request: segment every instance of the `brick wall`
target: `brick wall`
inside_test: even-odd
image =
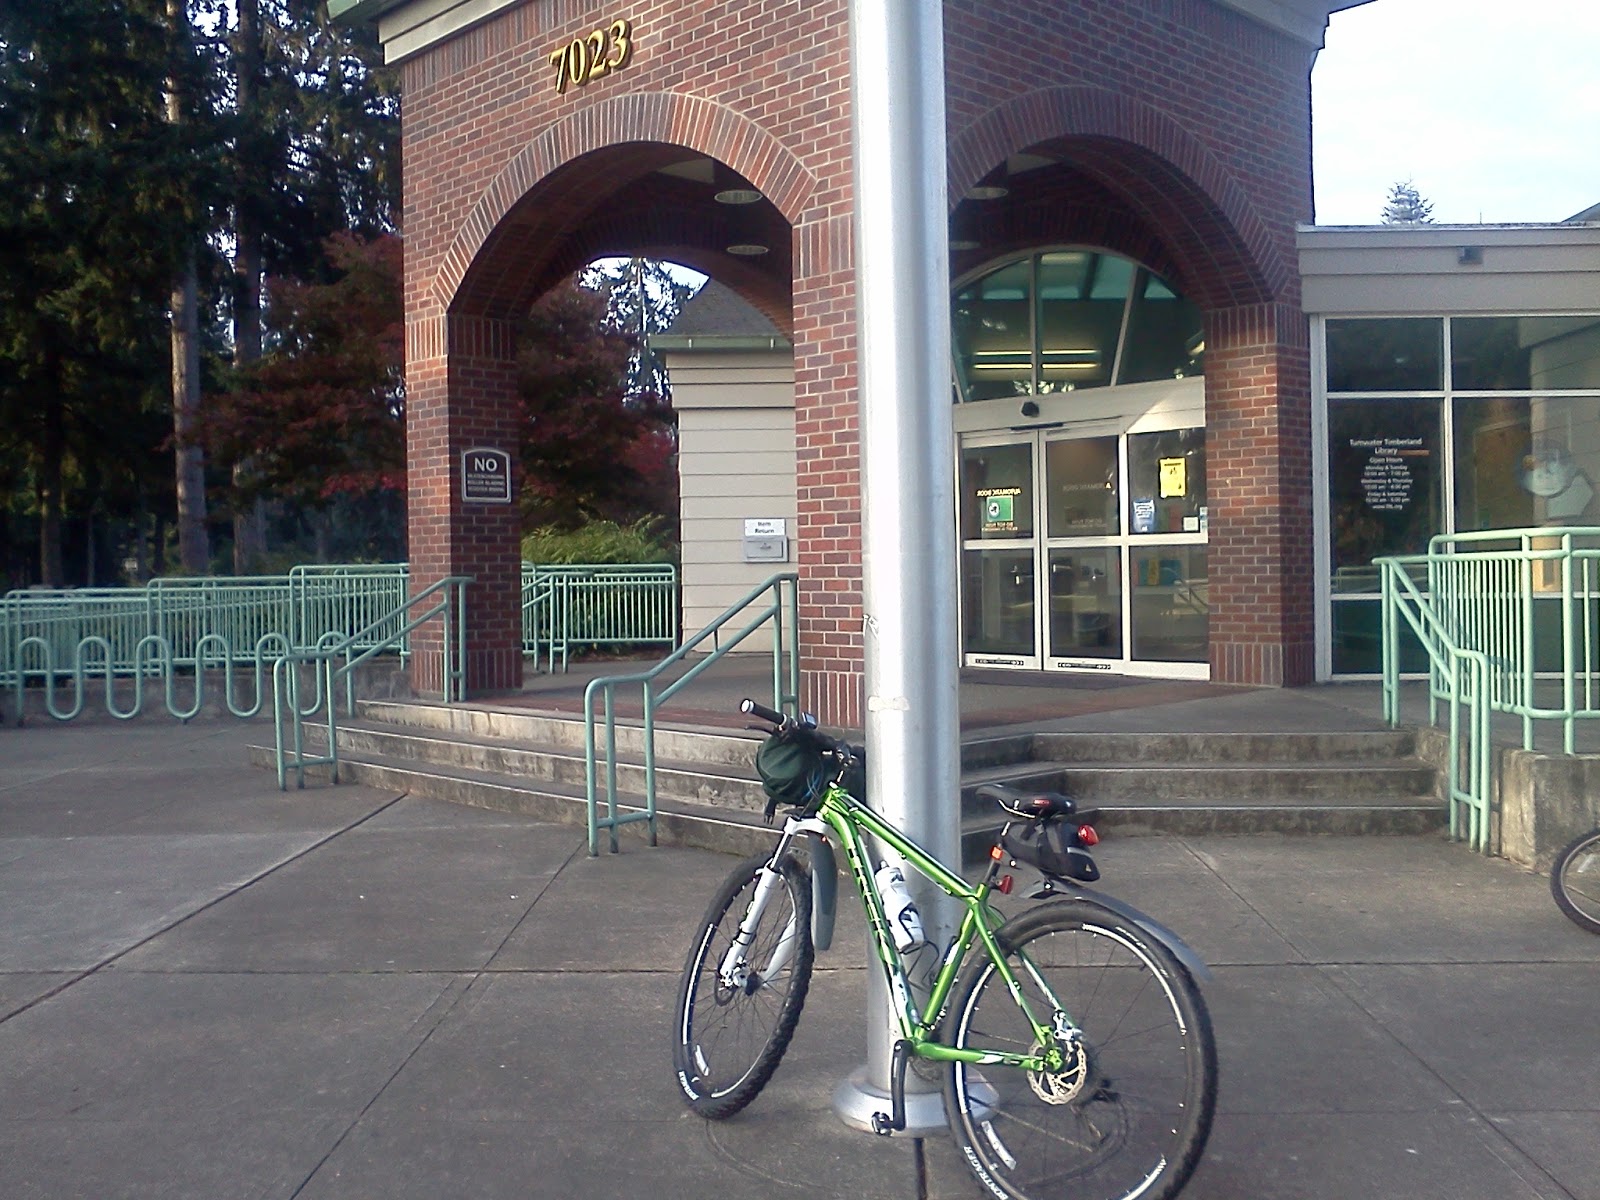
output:
[[[512,404],[508,345],[472,343],[478,318],[499,330],[564,274],[597,253],[659,252],[712,271],[790,330],[795,350],[798,539],[806,702],[836,724],[862,724],[859,432],[856,395],[848,47],[843,0],[660,0],[628,6],[636,53],[621,73],[557,96],[550,51],[621,14],[580,0],[531,0],[408,61],[404,81],[412,554],[420,573],[462,570],[484,580],[470,610],[477,686],[509,685],[510,613],[482,592],[514,570],[515,534],[503,515],[463,511],[448,496],[449,457],[475,438],[503,438]],[[1260,341],[1217,352],[1218,383],[1208,382],[1208,419],[1215,424],[1211,574],[1239,573],[1215,593],[1214,666],[1219,678],[1292,683],[1309,657],[1310,570],[1301,599],[1301,512],[1309,534],[1306,386],[1292,226],[1310,215],[1308,49],[1204,0],[946,0],[952,197],[1019,150],[1041,146],[1072,161],[1068,203],[1014,207],[1013,239],[1131,247],[1212,313],[1271,312]],[[723,255],[706,228],[723,214],[677,209],[648,172],[682,154],[681,146],[724,162],[766,194],[789,227],[787,243],[756,264]],[[1259,420],[1271,427],[1265,444],[1234,452]],[[1262,550],[1257,526],[1264,511],[1281,524]],[[1211,327],[1233,329],[1239,320],[1212,316]]]

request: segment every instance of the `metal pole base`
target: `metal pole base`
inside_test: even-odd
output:
[[[880,1089],[869,1082],[869,1067],[863,1064],[835,1089],[833,1096],[833,1110],[845,1125],[862,1132],[874,1132],[872,1121],[874,1113],[889,1113],[892,1107],[892,1099],[887,1089]],[[909,1137],[941,1136],[948,1128],[940,1092],[913,1092],[908,1088],[905,1094],[906,1128],[899,1134]]]

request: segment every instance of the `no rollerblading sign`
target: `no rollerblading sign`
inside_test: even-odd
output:
[[[461,476],[462,500],[467,503],[488,504],[508,504],[512,502],[511,470],[510,454],[500,449],[476,448],[463,451]]]

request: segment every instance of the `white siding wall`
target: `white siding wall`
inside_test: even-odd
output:
[[[792,352],[784,350],[759,353],[670,353],[668,360],[679,427],[680,506],[682,549],[683,629],[687,638],[771,575],[792,569],[795,560],[796,478]],[[790,553],[789,564],[743,562],[743,524],[746,518],[781,518],[786,524]],[[771,641],[763,636],[750,639],[740,649],[770,650]]]

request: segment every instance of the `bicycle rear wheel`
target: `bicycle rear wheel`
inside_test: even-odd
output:
[[[753,899],[767,856],[757,856],[743,862],[713,896],[687,959],[679,991],[673,1062],[680,1089],[688,1105],[705,1118],[720,1119],[733,1115],[753,1100],[773,1075],[792,1037],[808,990],[814,955],[810,927],[812,905],[809,876],[805,868],[787,855],[780,863],[781,881],[768,900],[750,944],[730,972],[727,954]]]
[[[1551,875],[1552,896],[1560,910],[1578,926],[1592,933],[1600,933],[1600,829],[1581,836],[1566,846],[1556,858]]]
[[[1001,1066],[953,1063],[946,1077],[946,1114],[964,1159],[986,1189],[1004,1200],[1081,1197],[1085,1200],[1168,1200],[1188,1181],[1207,1139],[1215,1105],[1216,1059],[1212,1029],[1203,999],[1185,968],[1163,947],[1123,918],[1087,899],[1044,905],[1004,925],[997,938],[1036,1016],[1048,1023],[1057,1011],[1050,994],[1082,1037],[1067,1042],[1067,1062],[1061,1073],[1034,1073]],[[957,1048],[1028,1053],[1041,1048],[993,962],[984,956],[971,963],[958,984],[943,1038]]]

